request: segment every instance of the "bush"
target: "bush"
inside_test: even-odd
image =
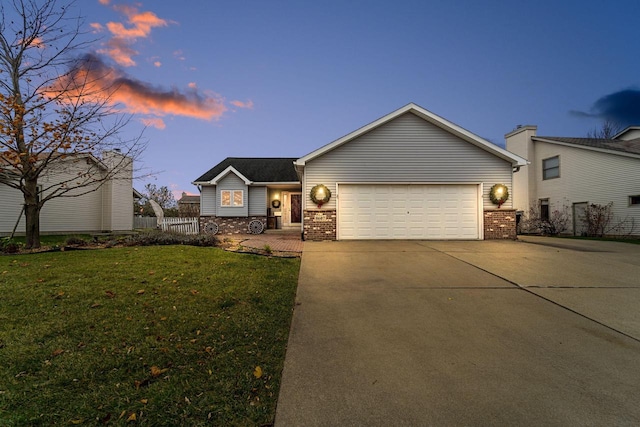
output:
[[[614,217],[613,210],[613,203],[611,202],[605,205],[593,204],[588,205],[581,219],[584,225],[587,237],[602,237],[610,235],[615,235],[620,236],[632,234],[635,228],[634,218],[629,218],[621,219]]]
[[[86,246],[87,242],[83,239],[79,237],[75,236],[71,236],[65,240],[65,245],[72,246]]]
[[[118,242],[113,243],[120,243],[126,246],[141,246],[164,245],[185,245],[205,247],[213,247],[218,246],[218,239],[212,235],[186,235],[156,231],[152,231],[148,232],[144,232],[129,236]]]
[[[0,239],[0,252],[7,254],[13,254],[18,253],[23,245],[23,244],[7,237]]]
[[[554,236],[564,232],[568,229],[570,221],[569,207],[565,205],[559,210],[554,210],[549,213],[549,220],[541,218],[539,206],[531,207],[528,213],[523,215],[518,226],[518,234],[538,234]]]

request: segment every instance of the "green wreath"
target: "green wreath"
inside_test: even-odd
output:
[[[508,200],[509,194],[507,187],[503,184],[496,184],[491,187],[489,196],[492,203],[498,205],[499,209],[503,203]]]
[[[310,197],[313,202],[317,205],[319,209],[321,206],[329,201],[331,197],[331,192],[324,184],[320,184],[313,187],[310,192]]]

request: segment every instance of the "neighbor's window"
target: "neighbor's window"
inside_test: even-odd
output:
[[[640,205],[640,195],[635,195],[633,196],[629,196],[629,204],[632,205]]]
[[[549,215],[549,199],[540,199],[540,219],[544,221],[549,221],[550,216]]]
[[[542,161],[543,171],[543,180],[551,179],[554,178],[558,178],[560,175],[559,156],[555,156]]]
[[[242,207],[244,199],[243,196],[243,190],[221,190],[221,206],[226,207]]]

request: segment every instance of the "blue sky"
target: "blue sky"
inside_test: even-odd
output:
[[[203,0],[130,2],[114,0],[84,0],[76,4],[91,31],[100,37],[92,52],[148,93],[159,103],[142,109],[129,94],[130,110],[137,112],[129,132],[136,133],[147,123],[144,136],[149,142],[141,166],[158,172],[154,178],[135,183],[141,190],[146,182],[169,186],[179,198],[180,192],[198,193],[191,182],[227,156],[300,157],[412,101],[494,143],[504,145],[504,135],[520,124],[538,124],[538,135],[584,136],[606,117],[640,125],[640,48],[634,17],[640,16],[640,2],[636,1],[430,1],[381,2],[377,1],[219,1]],[[177,105],[172,101],[174,96],[182,101]]]

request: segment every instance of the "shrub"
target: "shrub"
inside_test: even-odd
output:
[[[634,218],[629,218],[621,219],[614,217],[613,210],[613,203],[611,202],[605,205],[595,204],[589,204],[585,210],[584,215],[580,218],[585,226],[587,236],[592,237],[603,237],[609,235],[628,235],[632,234],[635,228]]]
[[[7,254],[11,254],[18,253],[23,245],[20,243],[14,240],[7,237],[8,238],[1,238],[0,241],[0,252]]]
[[[69,246],[86,246],[87,242],[83,239],[79,237],[75,236],[70,236],[70,237],[66,239],[65,244]]]
[[[120,242],[121,243],[126,246],[140,246],[163,245],[185,245],[205,247],[218,246],[218,239],[212,235],[186,235],[156,231],[151,231],[149,232],[143,232],[127,237]]]
[[[518,225],[518,234],[539,234],[555,236],[566,231],[568,228],[570,221],[569,207],[565,205],[561,209],[551,211],[549,214],[549,219],[542,219],[541,216],[539,206],[531,207],[528,213],[523,215]]]

